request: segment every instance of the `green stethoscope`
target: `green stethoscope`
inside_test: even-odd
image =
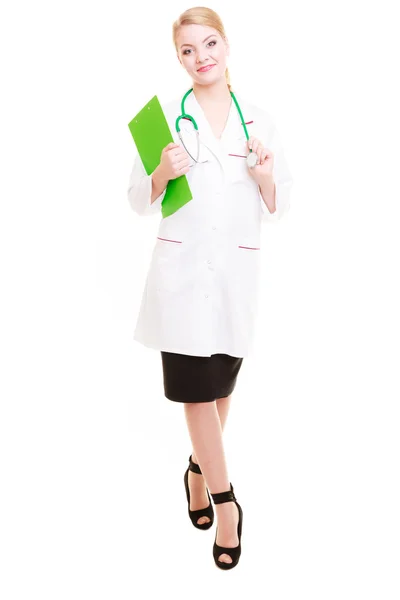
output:
[[[193,117],[185,112],[184,104],[187,97],[193,90],[192,87],[184,96],[181,103],[181,115],[176,120],[176,131],[182,144],[189,155],[196,163],[203,163],[208,161],[199,161],[200,147],[200,141],[197,123]],[[196,132],[197,144],[197,158],[194,158],[188,150],[182,138],[179,122],[184,118],[189,119],[192,123]],[[239,105],[233,92],[230,91],[231,96],[234,101],[244,129],[247,141],[249,139],[249,134]],[[252,153],[252,149],[246,159],[250,169],[256,166],[258,158],[256,153]]]

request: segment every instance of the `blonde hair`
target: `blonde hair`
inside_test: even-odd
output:
[[[197,24],[211,27],[217,30],[221,37],[226,41],[226,35],[222,21],[218,14],[210,8],[204,7],[194,7],[184,11],[173,24],[173,42],[178,53],[177,41],[176,40],[179,28],[184,25]],[[229,73],[228,68],[226,68],[225,75],[229,90],[231,90],[230,76]]]

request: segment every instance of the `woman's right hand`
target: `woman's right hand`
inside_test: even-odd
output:
[[[190,168],[190,161],[188,153],[183,148],[181,145],[171,142],[162,150],[161,159],[157,169],[160,179],[168,181],[179,177],[189,172]]]

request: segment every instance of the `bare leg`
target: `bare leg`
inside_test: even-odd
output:
[[[209,503],[206,484],[204,477],[189,470],[189,478],[188,483],[190,491],[190,510],[196,510],[207,507]],[[230,406],[232,394],[228,396],[216,399],[217,408],[222,430],[223,430],[226,422]],[[211,520],[205,516],[200,518],[196,521],[200,524],[205,523]],[[198,462],[194,448],[192,451],[192,461],[198,465]]]
[[[223,431],[226,423],[231,403],[232,394],[228,396],[216,399],[216,403],[222,430]],[[192,458],[193,462],[198,463],[195,453],[194,448],[192,451]]]
[[[222,430],[223,430],[226,422],[230,407],[232,395],[229,395],[229,396],[216,399],[217,410],[218,410]]]
[[[229,490],[230,486],[222,439],[222,429],[216,401],[200,403],[185,403],[184,407],[186,419],[194,450],[207,485],[211,493],[217,493]],[[237,526],[239,516],[237,507],[233,501],[221,504],[215,505],[218,521],[218,527],[217,544],[226,547],[233,547],[238,545]],[[221,562],[231,562],[231,558],[223,553],[220,557]]]

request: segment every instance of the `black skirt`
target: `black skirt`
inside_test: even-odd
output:
[[[184,403],[211,402],[218,398],[225,397],[231,394],[235,388],[237,377],[243,361],[243,357],[235,357],[225,354],[214,354],[209,357],[202,357],[161,351],[165,397],[170,400]]]

